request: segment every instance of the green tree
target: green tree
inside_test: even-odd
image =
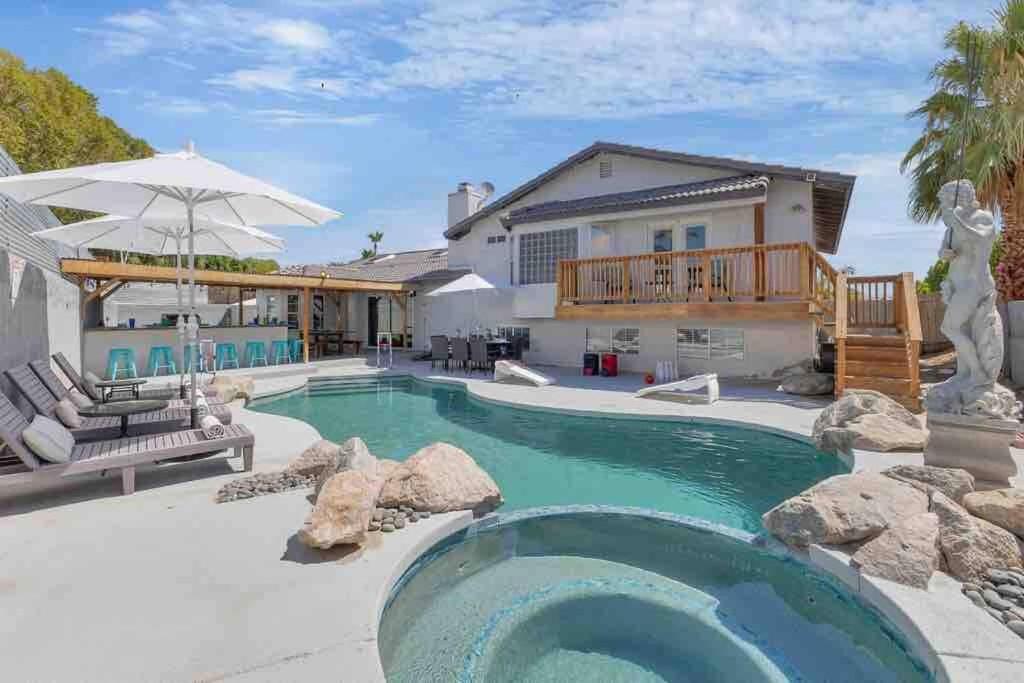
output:
[[[911,171],[912,185],[909,201],[909,212],[917,221],[934,221],[941,213],[936,194],[942,185],[963,173],[977,188],[979,201],[1000,214],[1002,225],[1002,260],[997,272],[997,282],[1001,295],[1007,299],[1024,298],[1024,228],[1019,220],[1024,198],[1024,0],[1009,0],[995,15],[995,26],[989,29],[959,23],[946,34],[945,46],[952,54],[935,65],[931,75],[936,90],[909,116],[923,120],[923,131],[902,159],[901,172]],[[972,72],[976,74],[977,98],[970,116],[968,95]],[[975,65],[967,64],[972,50],[977,56]],[[966,149],[962,160],[959,152],[962,141]]]
[[[379,231],[376,231],[369,234],[368,237],[371,242],[372,246],[372,254],[375,255],[378,253],[378,248],[379,244],[384,238],[383,232]]]
[[[364,248],[361,251],[361,259],[365,260],[371,258],[376,255],[374,249]]]

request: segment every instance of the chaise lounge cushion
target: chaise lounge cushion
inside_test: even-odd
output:
[[[103,400],[99,390],[96,386],[96,383],[101,381],[99,377],[90,371],[85,371],[83,378],[83,386],[89,396],[92,400]]]
[[[68,397],[77,409],[93,407],[94,403],[89,397],[74,388],[71,388]]]
[[[55,411],[55,414],[59,421],[66,427],[72,429],[77,429],[82,427],[82,419],[78,412],[76,405],[68,398],[63,398],[58,401]]]
[[[53,463],[66,463],[70,461],[71,453],[75,443],[74,438],[69,431],[57,422],[42,415],[36,415],[31,424],[23,430],[21,436],[23,441],[34,454],[45,461]]]

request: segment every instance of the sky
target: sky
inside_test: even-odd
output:
[[[207,156],[344,212],[343,218],[319,229],[275,228],[288,244],[282,263],[317,263],[357,258],[371,230],[384,232],[383,251],[444,246],[447,194],[461,181],[495,183],[497,197],[597,140],[845,172],[859,176],[838,256],[829,259],[866,275],[914,270],[920,277],[934,261],[942,229],[915,223],[906,215],[907,184],[897,166],[921,126],[906,116],[929,92],[929,68],[943,56],[942,35],[959,20],[990,24],[994,0],[597,0],[583,2],[551,0],[315,0],[214,2],[93,0],[89,3],[25,0],[0,6],[0,44],[36,68],[57,67],[98,96],[100,111],[162,151],[176,151],[189,139]]]

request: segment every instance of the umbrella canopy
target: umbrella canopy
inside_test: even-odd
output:
[[[496,287],[485,279],[474,273],[468,273],[447,284],[428,293],[426,296],[432,297],[455,293],[485,290],[492,290]]]
[[[180,255],[181,242],[188,239],[189,227],[184,220],[153,217],[139,219],[121,216],[109,215],[35,232],[35,236],[59,242],[74,248],[120,250],[153,255]],[[198,213],[194,221],[194,254],[240,257],[248,254],[278,252],[284,249],[284,240],[276,236],[256,228],[211,220]]]

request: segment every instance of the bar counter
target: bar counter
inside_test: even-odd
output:
[[[84,369],[105,379],[109,352],[113,348],[132,349],[139,376],[148,376],[148,361],[150,349],[155,346],[171,346],[177,370],[182,371],[182,350],[176,327],[142,327],[134,328],[112,327],[96,327],[84,330]],[[198,337],[199,341],[211,340],[215,343],[235,343],[240,367],[246,367],[245,346],[248,341],[260,341],[264,342],[268,363],[271,359],[271,342],[289,339],[289,330],[286,324],[277,325],[219,326],[200,326]]]

